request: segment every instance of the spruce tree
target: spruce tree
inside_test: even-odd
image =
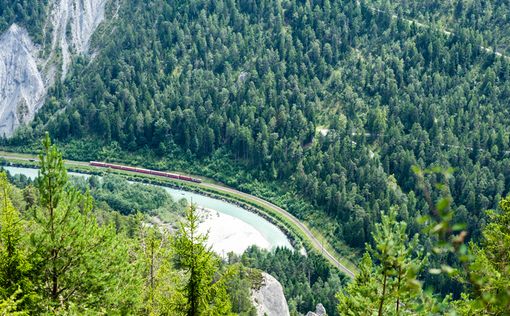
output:
[[[418,240],[416,236],[410,241],[406,232],[407,223],[396,220],[396,209],[392,208],[388,215],[382,213],[381,222],[376,225],[373,235],[374,247],[369,246],[362,260],[359,273],[353,282],[348,285],[346,289],[337,295],[339,301],[338,310],[341,315],[380,315],[407,314],[425,314],[435,306],[432,301],[428,306],[424,306],[424,302],[430,299],[422,292],[421,283],[417,280],[417,276],[424,266],[425,260],[418,248]]]
[[[82,194],[69,184],[61,153],[51,142],[48,133],[43,142],[44,150],[40,157],[40,171],[36,184],[39,191],[39,205],[35,208],[33,217],[34,223],[32,238],[36,249],[40,291],[49,303],[44,308],[50,312],[69,309],[77,313],[86,309],[90,311],[99,308],[106,310],[125,310],[127,304],[133,309],[140,303],[134,293],[141,291],[132,291],[128,294],[123,291],[137,284],[135,276],[129,275],[134,272],[129,263],[129,244],[126,239],[117,236],[113,226],[102,227],[98,225],[93,209],[93,200],[89,193]]]
[[[219,259],[215,256],[207,245],[207,235],[198,234],[199,217],[193,204],[186,210],[185,220],[180,226],[179,231],[174,240],[174,244],[175,260],[178,268],[183,269],[186,273],[186,280],[180,290],[185,298],[185,305],[178,308],[187,316],[210,315],[230,315],[231,305],[226,289],[224,280],[219,273]]]
[[[500,211],[487,211],[490,221],[483,230],[483,240],[479,246],[471,242],[469,252],[465,256],[468,262],[467,267],[468,276],[473,292],[468,294],[463,294],[463,299],[456,302],[457,310],[461,315],[507,315],[510,310],[510,196],[500,201]]]
[[[32,292],[33,286],[30,277],[32,266],[28,257],[27,241],[24,232],[26,227],[25,222],[21,219],[19,211],[14,207],[10,198],[11,186],[8,182],[7,175],[3,171],[0,175],[0,299],[10,300],[19,295],[23,296],[23,300],[18,305],[26,308],[34,297]]]

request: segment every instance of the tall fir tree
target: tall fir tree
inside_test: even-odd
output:
[[[14,207],[10,197],[12,188],[8,181],[6,173],[2,172],[0,175],[0,299],[10,300],[19,295],[23,296],[23,300],[16,306],[25,307],[31,303],[35,298],[33,291],[33,284],[30,278],[32,271],[32,266],[28,256],[27,241],[25,231],[26,227],[25,222],[21,219],[19,211]]]
[[[177,308],[187,316],[210,315],[230,315],[231,305],[226,289],[224,280],[219,273],[219,260],[206,245],[208,236],[198,233],[199,217],[193,204],[186,210],[185,220],[181,224],[173,245],[177,267],[183,269],[186,273],[186,280],[181,288],[185,301],[184,306]]]
[[[360,265],[360,272],[353,281],[342,291],[337,296],[339,301],[338,312],[343,315],[388,315],[425,314],[435,308],[435,302],[423,292],[421,284],[416,278],[426,263],[424,257],[419,250],[417,235],[410,241],[406,232],[407,224],[396,219],[397,215],[396,209],[392,208],[388,214],[382,214],[380,223],[376,225],[373,235],[374,247],[369,246]],[[429,305],[425,307],[426,300]]]
[[[125,309],[124,303],[135,309],[136,297],[127,297],[123,290],[127,287],[138,284],[135,277],[129,276],[131,268],[128,255],[129,245],[121,236],[117,236],[113,226],[102,227],[98,225],[93,210],[93,200],[89,193],[82,194],[69,184],[61,153],[51,142],[48,133],[43,142],[44,150],[40,157],[40,172],[36,182],[39,193],[39,205],[34,212],[34,228],[32,232],[32,239],[38,256],[36,260],[40,275],[40,291],[49,303],[44,307],[48,312],[55,312],[69,309],[75,312],[98,309]],[[134,284],[121,284],[129,280]]]

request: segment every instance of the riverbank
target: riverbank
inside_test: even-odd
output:
[[[208,244],[214,252],[226,259],[228,253],[232,252],[238,255],[242,255],[247,248],[254,245],[262,249],[271,250],[271,245],[269,241],[265,239],[261,233],[245,222],[235,217],[207,208],[200,208],[198,213],[200,217],[201,221],[198,228],[199,233],[208,235]]]
[[[282,229],[286,233],[296,249],[300,249],[301,244],[308,252],[315,251],[327,259],[329,263],[343,272],[349,277],[353,277],[357,270],[355,265],[336,254],[323,237],[316,237],[317,232],[314,233],[301,222],[291,214],[279,207],[269,202],[252,195],[230,188],[213,183],[204,182],[200,184],[188,183],[180,180],[160,178],[155,176],[134,174],[130,172],[120,171],[115,170],[114,173],[126,176],[129,180],[171,187],[191,191],[227,201],[235,204],[254,212],[265,218]],[[36,167],[35,157],[25,154],[20,154],[2,153],[0,155],[8,162],[16,164],[26,167]],[[70,171],[74,171],[100,175],[105,171],[88,166],[88,162],[70,161],[66,161],[66,166],[68,166]]]

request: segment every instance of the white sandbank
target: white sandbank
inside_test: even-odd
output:
[[[235,217],[209,209],[200,209],[201,222],[198,229],[200,233],[204,234],[209,232],[208,243],[211,247],[213,251],[223,257],[225,257],[229,251],[239,255],[243,253],[250,245],[255,245],[263,249],[271,249],[271,243],[265,239],[263,235],[252,226]]]

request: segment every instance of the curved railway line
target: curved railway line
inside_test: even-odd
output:
[[[97,168],[108,168],[154,176],[159,176],[183,181],[192,182],[201,187],[211,189],[215,191],[239,196],[248,201],[255,202],[267,208],[281,216],[291,223],[301,231],[301,235],[306,237],[313,248],[333,265],[349,277],[353,278],[356,272],[342,264],[338,258],[324,247],[323,242],[302,222],[289,212],[278,206],[261,198],[226,186],[205,182],[200,179],[189,176],[142,168],[133,167],[124,165],[112,164],[94,161],[89,162],[65,160],[66,165],[74,166],[82,166],[80,167],[91,166]],[[33,162],[37,159],[34,156],[22,154],[0,152],[0,157],[9,160],[17,160]]]

